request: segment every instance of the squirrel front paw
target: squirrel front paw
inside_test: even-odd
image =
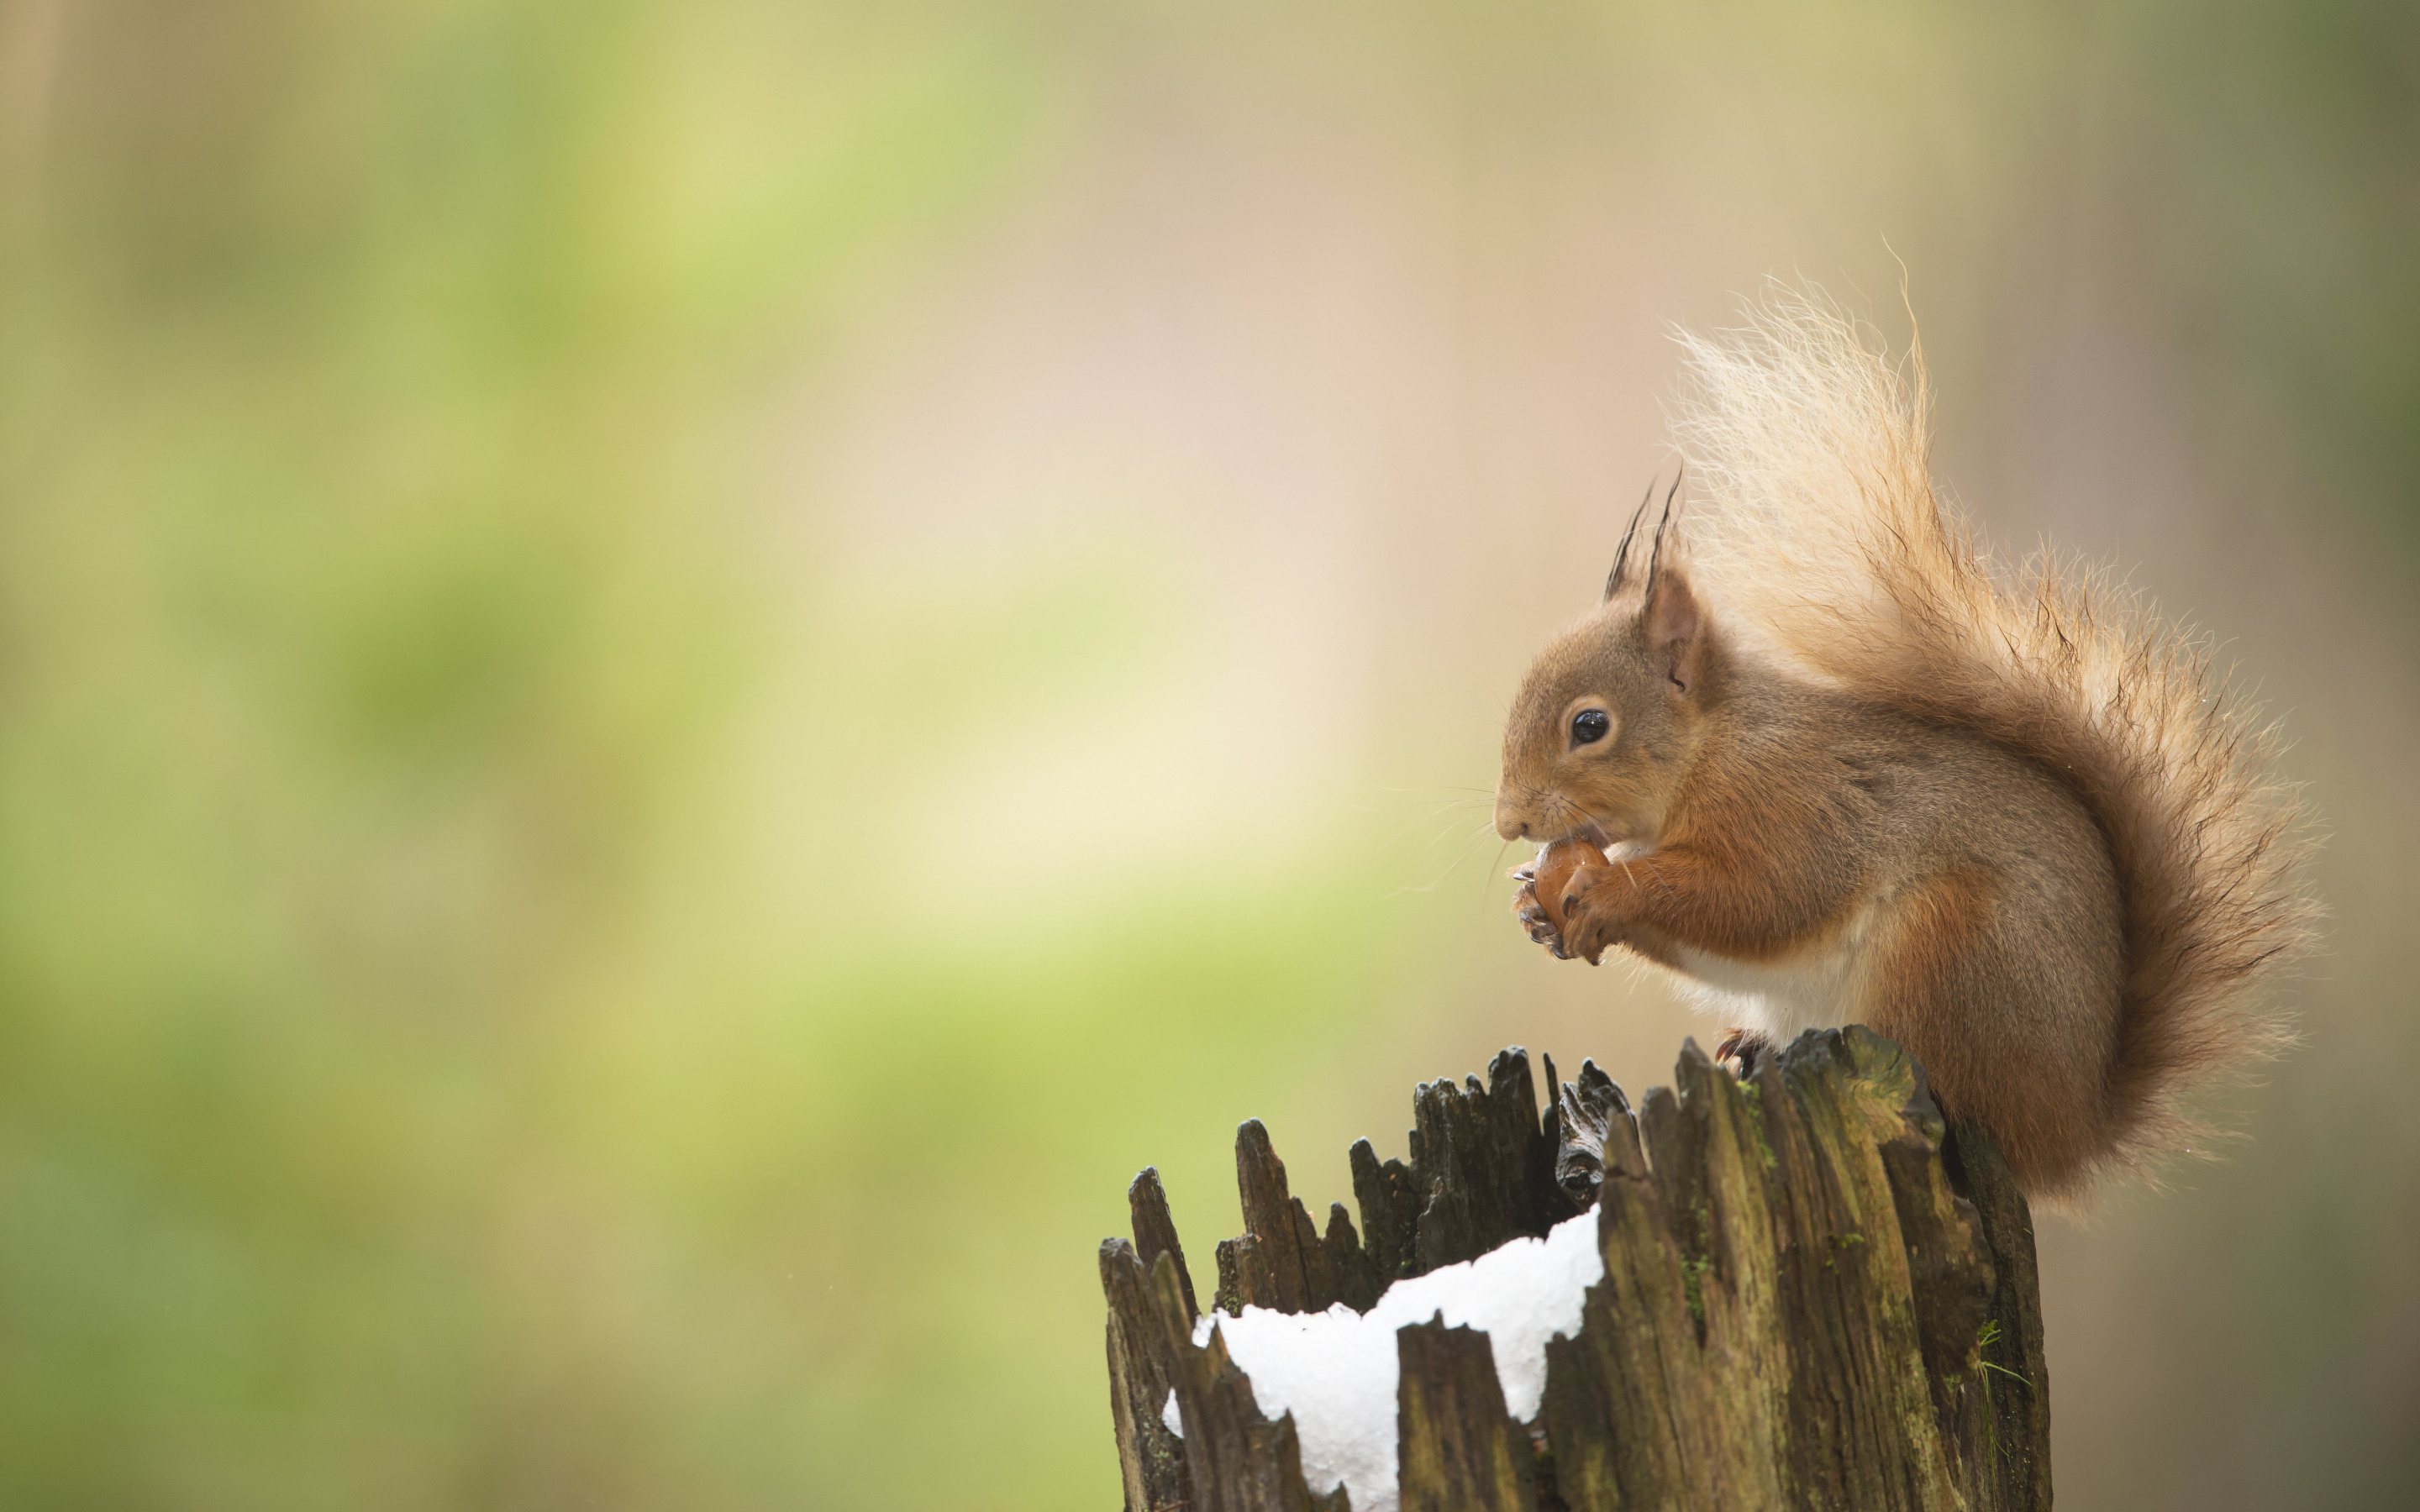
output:
[[[1561,902],[1560,947],[1566,957],[1583,959],[1592,965],[1598,964],[1605,950],[1615,943],[1619,921],[1611,909],[1605,905],[1609,896],[1605,890],[1592,885],[1598,880],[1581,871],[1566,884],[1567,890]]]
[[[1569,839],[1544,848],[1534,861],[1509,873],[1523,884],[1513,902],[1514,913],[1533,941],[1544,945],[1557,959],[1585,958],[1594,964],[1610,939],[1608,924],[1590,932],[1583,926],[1580,903],[1604,877],[1607,860],[1600,846],[1585,839]]]
[[[1524,884],[1514,896],[1513,912],[1531,940],[1545,947],[1556,959],[1570,959],[1563,947],[1559,931],[1537,894],[1533,867],[1524,867],[1508,873]]]

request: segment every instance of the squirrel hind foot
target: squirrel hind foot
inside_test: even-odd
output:
[[[1769,1052],[1769,1043],[1761,1033],[1746,1028],[1735,1026],[1726,1029],[1716,1048],[1714,1058],[1730,1070],[1736,1079],[1745,1081],[1752,1074],[1760,1059]]]

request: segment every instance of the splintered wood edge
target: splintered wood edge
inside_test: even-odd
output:
[[[1363,1234],[1332,1203],[1325,1234],[1292,1193],[1264,1125],[1241,1125],[1236,1138],[1248,1233],[1218,1244],[1219,1305],[1318,1310],[1340,1299],[1364,1312],[1391,1281],[1472,1256],[1452,1253],[1509,1226],[1486,1249],[1581,1210],[1554,1179],[1569,1140],[1585,1133],[1595,1139],[1606,1270],[1576,1338],[1557,1337],[1538,1422],[1565,1481],[1683,1490],[1716,1464],[1752,1502],[1783,1495],[1779,1461],[1756,1473],[1752,1442],[1785,1431],[1794,1455],[1838,1435],[1789,1401],[1789,1369],[1809,1346],[1777,1290],[1790,1252],[1838,1275],[1846,1257],[1856,1280],[1844,1298],[1891,1364],[1860,1390],[1902,1445],[1898,1464],[1867,1467],[1917,1498],[1905,1505],[1964,1503],[1972,1511],[2048,1507],[2048,1412],[2030,1215],[1988,1135],[1971,1126],[1947,1131],[1901,1047],[1860,1028],[1807,1033],[1743,1081],[1686,1042],[1674,1069],[1677,1088],[1652,1088],[1634,1116],[1620,1088],[1585,1061],[1577,1083],[1550,1084],[1541,1121],[1524,1050],[1496,1056],[1488,1079],[1423,1083],[1415,1092],[1414,1162],[1380,1161],[1366,1139],[1347,1151]],[[1146,1169],[1128,1191],[1139,1242],[1125,1264],[1149,1276],[1162,1370],[1183,1412],[1202,1412],[1213,1448],[1186,1451],[1156,1415],[1160,1406],[1121,1395],[1156,1389],[1150,1370],[1123,1367],[1140,1325],[1112,1295],[1109,1364],[1128,1497],[1161,1493],[1170,1467],[1127,1465],[1150,1451],[1144,1409],[1188,1482],[1233,1473],[1280,1489],[1286,1507],[1334,1507],[1304,1487],[1291,1416],[1268,1424],[1216,1332],[1206,1348],[1191,1345],[1198,1309],[1156,1169]],[[1537,1506],[1528,1431],[1506,1413],[1485,1335],[1467,1329],[1486,1361],[1498,1425],[1478,1408],[1468,1343],[1434,1347],[1400,1329],[1399,1420],[1442,1436],[1415,1451],[1405,1441],[1404,1505]],[[1778,1357],[1705,1355],[1714,1336],[1736,1334]],[[1848,1207],[1784,1221],[1821,1186]],[[1997,1365],[2005,1389],[1973,1393],[1961,1383]],[[1621,1399],[1558,1389],[1578,1371]],[[1609,1446],[1606,1415],[1658,1431],[1623,1433]],[[1509,1455],[1512,1481],[1472,1468]],[[1622,1327],[1589,1330],[1587,1316],[1610,1312]],[[1903,1504],[1880,1479],[1874,1506]]]

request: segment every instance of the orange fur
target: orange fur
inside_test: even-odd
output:
[[[1615,845],[1616,867],[1582,897],[1555,946],[1591,958],[1617,945],[1676,970],[1769,1036],[1826,1022],[1867,1021],[1923,1059],[1950,1113],[1992,1126],[2031,1196],[2073,1195],[2101,1171],[2206,1140],[2184,1107],[2191,1091],[2281,1047],[2289,1035],[2261,989],[2310,944],[2317,910],[2301,877],[2309,829],[2296,793],[2274,775],[2275,737],[2235,705],[2198,642],[2086,571],[2042,561],[2019,588],[2003,582],[1941,503],[1927,474],[1929,405],[1919,358],[1894,369],[1826,304],[1783,294],[1724,342],[1684,337],[1695,384],[1676,424],[1699,492],[1674,525],[1625,557],[1606,602],[1538,659],[1508,724],[1497,826],[1509,838],[1590,833]],[[1570,723],[1582,708],[1601,711],[1611,733],[1583,743]]]

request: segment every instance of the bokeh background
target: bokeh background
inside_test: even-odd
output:
[[[9,0],[0,5],[0,1505],[38,1508],[1060,1508],[1116,1503],[1094,1254],[1137,1167],[1158,1164],[1199,1259],[1236,1227],[1232,1128],[1263,1116],[1313,1203],[1344,1196],[1351,1137],[1400,1153],[1415,1078],[1474,1070],[1508,1041],[1658,1082],[1694,1021],[1654,982],[1544,959],[1513,930],[1483,805],[1504,700],[1540,640],[1590,603],[1627,506],[1660,467],[1671,322],[1719,323],[1769,275],[1817,280],[1905,341],[1901,264],[1941,393],[1940,473],[2005,547],[2079,546],[2212,631],[2298,738],[2291,764],[2329,825],[2330,949],[2297,988],[2308,1043],[2232,1109],[2250,1136],[2226,1162],[2042,1230],[2062,1505],[2242,1508],[2420,1505],[2420,1030],[2411,921],[2420,848],[2420,8],[2358,0],[2024,5],[903,0],[889,6],[706,0]]]

